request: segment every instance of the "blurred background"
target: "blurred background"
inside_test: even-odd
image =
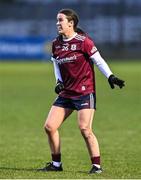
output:
[[[98,48],[106,58],[126,59],[130,59],[134,58],[139,59],[141,56],[141,0],[0,0],[0,61],[13,60],[19,61],[24,59],[25,60],[42,60],[46,61],[50,59],[50,50],[51,42],[56,36],[56,15],[59,10],[63,8],[71,8],[75,10],[78,14],[80,18],[79,26],[85,30],[94,39],[95,43]]]
[[[60,129],[59,128],[62,142],[62,152],[65,172],[54,174],[38,173],[34,170],[41,167],[50,160],[50,152],[46,137],[43,128],[44,121],[56,96],[54,91],[55,81],[53,70],[53,65],[49,62],[51,54],[50,50],[51,46],[51,42],[56,36],[56,16],[58,11],[63,8],[72,8],[77,12],[80,18],[80,22],[79,26],[91,36],[104,59],[108,62],[114,74],[125,81],[125,88],[121,89],[117,88],[111,90],[107,81],[98,69],[95,67],[97,88],[97,112],[95,118],[93,127],[100,143],[104,173],[98,177],[101,179],[141,179],[141,104],[141,84],[138,80],[141,75],[141,0],[0,0],[0,179],[48,179],[90,179],[88,172],[90,163],[84,142],[79,131],[77,123],[77,114],[73,113]],[[92,176],[92,178],[97,178],[97,176]]]

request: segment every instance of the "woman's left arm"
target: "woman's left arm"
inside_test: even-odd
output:
[[[112,89],[114,88],[114,84],[120,87],[121,89],[124,85],[125,87],[124,81],[114,76],[112,72],[109,67],[105,61],[101,56],[99,52],[98,51],[96,52],[90,57],[94,63],[98,68],[108,79],[108,81]]]

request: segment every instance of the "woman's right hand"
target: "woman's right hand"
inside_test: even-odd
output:
[[[62,82],[59,80],[58,80],[56,85],[55,88],[55,93],[59,94],[64,88],[63,82]]]

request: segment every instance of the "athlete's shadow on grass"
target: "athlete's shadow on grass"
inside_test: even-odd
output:
[[[77,173],[84,174],[85,174],[89,175],[88,171],[77,171]]]
[[[6,170],[19,171],[28,171],[32,172],[30,171],[35,172],[42,172],[37,170],[38,169],[32,168],[19,168],[5,167],[0,167],[0,170]],[[75,171],[78,173],[84,174],[88,174],[88,172],[86,171]],[[66,170],[65,172],[69,172],[69,173],[71,172]]]
[[[37,171],[37,169],[33,168],[19,168],[5,167],[0,167],[0,170],[7,170],[20,171]]]

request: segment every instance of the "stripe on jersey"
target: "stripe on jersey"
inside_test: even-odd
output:
[[[78,34],[75,36],[75,39],[82,41],[84,41],[86,37]]]
[[[94,100],[93,93],[91,93],[90,96],[90,108],[93,109],[94,107]]]

